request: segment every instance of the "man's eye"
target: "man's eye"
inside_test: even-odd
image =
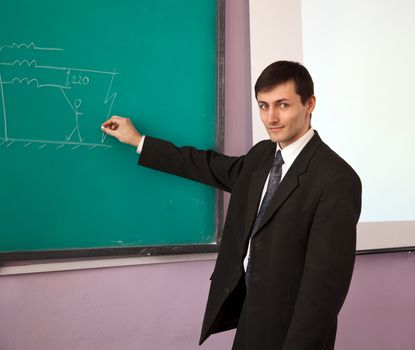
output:
[[[286,109],[290,106],[286,103],[280,103],[280,108],[282,109]]]
[[[267,109],[267,105],[265,104],[260,104],[259,107],[261,109]]]

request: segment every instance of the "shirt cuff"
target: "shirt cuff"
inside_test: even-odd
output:
[[[136,152],[139,154],[141,154],[145,138],[145,134],[144,136],[143,134],[138,145]]]

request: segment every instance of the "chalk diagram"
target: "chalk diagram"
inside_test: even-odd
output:
[[[70,147],[71,151],[79,148],[98,149],[107,149],[112,146],[105,143],[106,135],[99,130],[100,123],[111,116],[112,107],[118,93],[112,90],[116,72],[70,67],[66,66],[63,48],[40,47],[33,43],[28,44],[24,43],[0,44],[0,147],[8,147],[19,145],[26,148],[36,147],[40,149],[53,147],[57,149]]]

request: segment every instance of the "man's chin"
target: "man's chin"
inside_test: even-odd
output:
[[[270,140],[275,143],[278,143],[282,141],[282,138],[277,136],[273,134],[269,134]]]

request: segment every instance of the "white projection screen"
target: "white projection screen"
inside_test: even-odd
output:
[[[252,78],[254,83],[262,68],[265,58],[269,63],[281,59],[294,59],[304,63],[314,78],[317,106],[313,114],[312,124],[326,143],[351,164],[360,176],[363,184],[362,212],[358,228],[358,251],[363,252],[408,249],[415,248],[415,40],[415,23],[413,19],[415,4],[414,0],[338,0],[334,1],[326,0],[251,0],[250,5]],[[279,38],[297,32],[289,43],[300,53],[295,57],[290,56],[286,48],[270,47],[269,37]],[[297,28],[276,29],[277,25],[268,22],[265,29],[260,17],[261,12],[271,16],[284,16],[286,23]],[[255,103],[253,103],[253,135],[254,143],[266,137],[266,133],[259,130],[261,125]],[[269,34],[264,40],[265,30]]]

